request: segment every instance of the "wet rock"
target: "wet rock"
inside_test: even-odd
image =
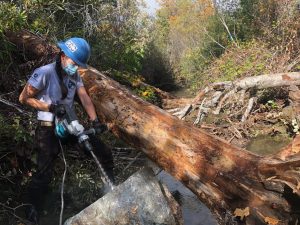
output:
[[[168,192],[156,179],[152,170],[147,168],[136,173],[123,183],[114,188],[115,189],[104,196],[73,217],[69,218],[63,225],[79,225],[83,224],[96,225],[135,224],[153,224],[160,225],[165,224],[169,225],[182,224],[181,212],[175,211],[179,209],[176,202]]]

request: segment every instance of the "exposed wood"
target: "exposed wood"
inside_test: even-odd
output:
[[[300,73],[298,72],[293,72],[289,73],[284,73],[272,74],[264,75],[249,77],[245,78],[233,83],[236,88],[239,89],[247,89],[252,88],[263,89],[273,87],[277,87],[295,85],[300,85]]]
[[[232,81],[214,83],[204,90],[199,92],[199,94],[193,99],[167,99],[163,100],[163,108],[166,109],[181,107],[183,107],[183,105],[194,104],[198,103],[209,91],[215,90],[224,92],[223,97],[220,101],[217,108],[214,110],[214,114],[219,114],[222,107],[227,100],[229,96],[234,94],[239,90],[245,90],[253,88],[259,89],[263,89],[277,87],[281,87],[295,85],[300,85],[300,72],[291,72],[289,73],[285,73],[269,74],[257,76],[247,77],[236,81],[230,82]]]
[[[196,120],[194,121],[194,125],[198,124],[203,118],[204,116],[204,112],[205,114],[203,106],[206,99],[207,98],[204,98],[199,108],[199,109]]]
[[[241,120],[241,122],[245,122],[249,115],[249,114],[251,111],[253,107],[253,105],[256,99],[257,98],[253,97],[249,99],[248,105],[244,114]]]
[[[292,217],[292,211],[297,205],[290,201],[290,196],[299,202],[298,178],[300,180],[297,169],[300,165],[300,158],[292,158],[286,161],[275,158],[265,158],[235,147],[224,141],[208,134],[202,130],[192,126],[178,119],[157,107],[146,102],[135,96],[119,84],[91,67],[89,70],[82,71],[83,80],[102,120],[113,124],[112,132],[118,137],[130,144],[142,150],[154,161],[176,178],[181,181],[212,209],[219,219],[220,224],[225,224],[223,211],[233,212],[238,208],[250,207],[250,215],[245,218],[247,224],[263,224],[266,217],[280,220],[280,224],[287,224]],[[278,194],[278,189],[270,188],[269,182],[275,183],[271,186],[284,186],[282,196]],[[295,193],[288,193],[289,187]],[[271,177],[277,178],[271,181]]]
[[[216,109],[213,113],[216,115],[218,115],[220,112],[224,103],[229,97],[235,93],[235,90],[230,90],[232,91],[227,92],[220,101]]]
[[[176,108],[180,108],[185,106],[189,104],[191,104],[191,102],[195,99],[191,98],[181,98],[169,99],[167,98],[162,100],[163,104],[162,103],[162,108],[167,109],[165,110]]]
[[[174,115],[178,117],[180,119],[184,119],[185,116],[189,113],[192,108],[192,105],[190,104],[186,106],[182,109],[182,110],[178,112],[173,114]]]
[[[288,145],[279,152],[276,155],[276,157],[280,158],[281,160],[285,160],[290,157],[299,153],[300,151],[300,135],[297,135],[289,145]]]
[[[26,55],[26,59],[29,60],[35,59],[39,59],[46,57],[53,59],[53,56],[59,51],[57,47],[50,45],[47,40],[44,39],[35,35],[30,32],[25,30],[22,30],[17,33],[15,32],[6,31],[5,34],[6,38],[12,43],[16,46],[19,51],[22,51],[22,54]]]

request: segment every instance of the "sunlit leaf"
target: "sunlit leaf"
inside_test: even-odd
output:
[[[277,225],[279,222],[279,220],[269,217],[265,217],[264,219],[267,224],[272,225]]]
[[[242,221],[244,218],[245,217],[246,217],[250,215],[250,211],[249,207],[244,208],[246,209],[241,209],[239,208],[235,209],[234,213],[235,217],[240,217]]]

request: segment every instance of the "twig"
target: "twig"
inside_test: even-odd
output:
[[[124,174],[124,173],[137,159],[141,154],[141,152],[138,152],[138,153],[132,161],[123,169],[122,173]]]
[[[0,178],[8,180],[10,183],[15,184],[15,183],[8,178],[3,176],[0,176]]]
[[[217,103],[221,97],[222,96],[222,92],[220,91],[216,91],[213,95],[211,102],[211,105],[214,107]]]
[[[217,129],[217,127],[215,126],[210,125],[206,124],[201,124],[201,128],[204,129]]]
[[[165,110],[170,113],[175,113],[179,111],[180,110],[182,109],[179,108],[175,108],[173,109]]]
[[[5,93],[0,95],[0,97],[2,97],[6,95],[9,95],[17,91],[10,91],[12,92]]]
[[[125,147],[114,147],[113,150],[119,150],[117,151],[123,150],[127,150],[125,151],[130,150],[135,150],[135,148]]]
[[[234,132],[237,136],[239,138],[243,138],[242,134],[241,134],[237,128],[233,126],[233,128],[235,132]]]
[[[217,107],[217,109],[212,113],[216,115],[217,115],[219,114],[224,102],[225,102],[227,98],[235,93],[235,90],[232,90],[230,91],[224,95],[224,96],[220,101]]]
[[[15,153],[13,152],[7,152],[7,153],[0,157],[0,160],[10,154]]]
[[[219,18],[221,22],[225,28],[229,36],[231,41],[233,41],[236,47],[238,47],[238,45],[236,41],[234,39],[227,25],[223,16],[220,16]]]
[[[188,104],[188,105],[184,107],[181,111],[178,112],[173,114],[174,115],[178,117],[180,119],[184,119],[185,116],[189,113],[192,108],[192,104]]]
[[[235,136],[234,134],[228,141],[230,144],[232,140],[233,140]]]
[[[32,204],[22,204],[15,207],[10,207],[2,203],[0,203],[0,207],[1,206],[6,209],[9,209],[5,211],[7,212],[13,215],[13,216],[21,221],[23,221],[27,223],[28,222],[27,220],[16,215],[15,212],[18,208],[25,206],[29,206]]]
[[[142,159],[136,159],[133,157],[124,157],[120,156],[122,157],[118,157],[118,159],[131,161],[134,160],[144,160]]]
[[[239,101],[241,104],[244,104],[245,92],[247,91],[244,89],[243,88],[240,92],[240,96]]]
[[[1,206],[7,209],[15,211],[16,210],[21,207],[26,206],[32,205],[30,204],[22,204],[15,207],[10,207],[2,203],[0,203]]]
[[[291,72],[291,70],[294,66],[300,62],[300,56],[298,56],[298,58],[297,56],[295,60],[294,58],[294,61],[287,66],[285,70],[289,72],[290,70]]]
[[[207,98],[204,98],[199,108],[198,114],[196,120],[194,121],[194,125],[198,124],[203,118],[204,115],[203,110],[203,106],[206,99]]]
[[[249,99],[248,106],[241,120],[241,122],[245,122],[249,115],[249,114],[251,111],[253,107],[254,102],[256,101],[256,97],[253,97]]]
[[[211,36],[211,34],[210,36],[208,32],[205,28],[204,30],[206,35],[214,42],[218,45],[225,50],[226,50],[226,47],[225,47]]]
[[[13,107],[19,111],[20,113],[24,113],[28,115],[30,114],[27,112],[26,112],[20,108],[15,104],[8,101],[4,99],[0,98],[0,102],[1,102],[9,106]]]

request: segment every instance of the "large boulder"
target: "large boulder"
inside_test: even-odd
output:
[[[68,219],[63,225],[82,225],[86,224],[93,225],[112,225],[119,224],[117,225],[138,224],[175,225],[182,224],[181,212],[180,212],[179,207],[166,188],[161,185],[155,177],[153,171],[147,168],[136,173],[119,186],[115,187],[113,191],[110,192],[74,216]]]

